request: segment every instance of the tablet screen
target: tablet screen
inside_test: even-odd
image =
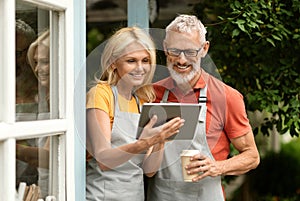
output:
[[[158,119],[154,127],[159,126],[176,117],[180,117],[185,119],[185,123],[180,129],[179,133],[171,137],[171,139],[184,140],[192,140],[194,136],[195,130],[198,122],[200,110],[201,110],[201,106],[198,104],[175,103],[174,103],[145,103],[142,107],[141,115],[139,120],[139,124],[137,134],[137,139],[139,138],[145,125],[147,124],[153,115],[157,115]]]

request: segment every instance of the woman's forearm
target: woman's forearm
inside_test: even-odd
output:
[[[152,147],[151,148],[145,157],[144,163],[143,164],[143,168],[144,172],[148,177],[152,177],[156,173],[159,168],[160,167],[163,156],[164,146],[164,142],[162,143],[158,143],[156,144]]]
[[[146,151],[152,145],[148,142],[144,140],[137,140],[135,142],[118,147],[114,148],[108,148],[100,150],[94,153],[94,157],[98,162],[98,164],[101,170],[109,170],[114,168],[126,162],[138,154],[143,154],[144,156],[145,149]]]

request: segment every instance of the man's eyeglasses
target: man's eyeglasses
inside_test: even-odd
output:
[[[197,49],[199,50],[191,49],[187,49],[183,50],[174,48],[167,48],[167,51],[168,55],[177,57],[183,52],[186,57],[195,57],[199,54],[198,53],[202,48]]]

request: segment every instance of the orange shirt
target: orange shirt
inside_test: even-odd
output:
[[[206,83],[208,85],[207,94],[207,104],[206,129],[207,141],[215,160],[226,160],[230,152],[230,139],[242,136],[252,130],[248,120],[242,95],[236,90],[229,86],[202,70],[202,73],[200,78],[194,87],[190,89],[187,93],[183,93],[176,85],[174,81],[169,77],[154,83],[154,87],[156,94],[156,98],[155,102],[160,102],[163,96],[165,89],[169,89],[170,91],[168,98],[168,102],[198,103],[198,100],[200,89],[205,87]]]
[[[102,110],[108,114],[110,118],[111,127],[112,126],[114,118],[114,96],[110,85],[106,84],[97,84],[97,85],[93,87],[88,91],[86,99],[86,109],[89,109],[94,108]],[[118,95],[118,102],[120,110],[123,111],[134,113],[139,113],[139,112],[136,101],[134,97],[133,96],[131,100],[126,100],[125,98],[120,95]],[[140,99],[140,104],[142,104],[146,101]]]

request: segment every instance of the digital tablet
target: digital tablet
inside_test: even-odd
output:
[[[159,126],[172,119],[175,117],[180,117],[185,120],[184,124],[176,135],[174,135],[169,139],[180,140],[192,140],[194,136],[195,131],[198,121],[201,108],[199,104],[175,103],[145,103],[142,107],[138,128],[137,135],[137,139],[139,138],[145,125],[147,124],[153,115],[157,115],[158,119],[154,127]]]

